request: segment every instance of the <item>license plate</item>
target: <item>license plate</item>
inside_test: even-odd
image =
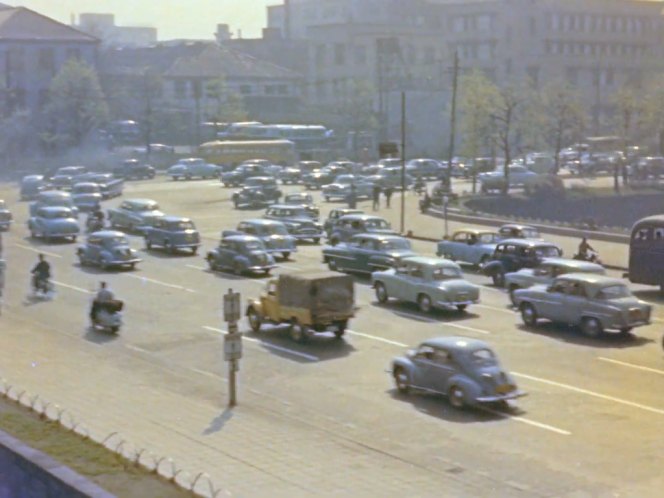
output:
[[[500,394],[506,394],[515,390],[515,386],[507,384],[505,385],[501,385],[497,387],[496,391]]]

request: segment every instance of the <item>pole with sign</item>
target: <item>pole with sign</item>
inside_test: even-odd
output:
[[[444,237],[447,238],[448,236],[448,211],[449,197],[450,196],[444,195],[442,199],[443,203],[444,215]]]
[[[239,370],[239,361],[242,356],[242,335],[238,330],[237,322],[239,321],[241,314],[241,303],[240,294],[229,289],[223,300],[224,321],[226,322],[228,331],[224,336],[224,351],[225,361],[229,362],[229,402],[228,406],[232,407],[237,404],[236,383],[236,375]]]

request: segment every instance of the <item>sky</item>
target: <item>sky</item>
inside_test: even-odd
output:
[[[243,38],[259,37],[262,29],[266,24],[266,5],[282,4],[281,0],[0,0],[4,3],[15,6],[24,6],[68,25],[72,14],[89,13],[114,13],[116,25],[145,26],[157,27],[159,40],[178,38],[198,38],[211,39],[218,23],[227,23],[234,34],[241,30]]]

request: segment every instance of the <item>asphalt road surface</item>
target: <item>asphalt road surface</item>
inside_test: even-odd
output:
[[[226,366],[222,360],[220,300],[229,287],[241,293],[243,300],[260,294],[266,279],[209,271],[202,256],[217,243],[222,230],[234,228],[239,220],[262,216],[262,211],[233,210],[228,190],[215,181],[174,182],[161,179],[127,183],[124,198],[155,198],[167,214],[191,216],[201,232],[204,244],[198,256],[146,252],[141,237],[130,237],[143,259],[135,271],[106,272],[78,266],[74,244],[32,242],[26,228],[27,203],[18,203],[15,185],[1,185],[0,194],[13,208],[17,224],[3,237],[8,276],[4,309],[0,322],[0,376],[68,406],[95,428],[122,431],[126,436],[173,458],[194,474],[203,470],[231,496],[343,495],[348,496],[660,496],[664,485],[661,468],[664,457],[664,359],[661,346],[664,306],[654,289],[634,287],[640,297],[655,304],[653,325],[636,329],[632,338],[612,336],[593,341],[566,327],[543,324],[536,330],[526,330],[503,290],[491,287],[489,279],[468,268],[467,279],[481,286],[481,302],[464,313],[439,311],[425,316],[415,306],[393,302],[379,306],[366,278],[356,278],[359,311],[344,339],[318,335],[303,345],[292,342],[283,328],[251,333],[244,319],[240,325],[245,334],[237,418],[220,411],[226,401]],[[489,341],[528,396],[504,408],[454,410],[444,398],[418,394],[398,395],[386,370],[392,358],[429,337],[457,334]],[[91,294],[103,279],[126,304],[125,326],[116,338],[87,330],[87,314]],[[26,298],[30,269],[40,251],[52,262],[57,293],[53,301],[35,303]],[[320,246],[303,244],[289,261],[280,261],[275,274],[323,269]],[[420,234],[440,234],[441,222],[418,214],[415,196],[408,194],[407,227]],[[394,195],[391,209],[379,210],[398,226],[399,195]],[[434,243],[414,242],[414,249],[432,256]],[[330,207],[341,205],[321,203],[323,219]],[[242,425],[263,428],[242,434]],[[370,212],[370,201],[358,206]]]

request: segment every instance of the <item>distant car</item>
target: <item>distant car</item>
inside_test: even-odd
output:
[[[400,167],[383,167],[375,176],[375,181],[382,189],[391,188],[395,190],[401,190],[402,184],[402,168]],[[414,177],[407,173],[403,177],[403,183],[406,189],[408,189],[412,187],[414,183]]]
[[[237,168],[232,171],[223,173],[221,175],[221,182],[227,187],[238,186],[242,185],[247,178],[256,177],[268,176],[264,166],[262,164],[250,163],[245,164],[240,164]]]
[[[304,192],[299,192],[297,193],[286,194],[283,199],[282,204],[288,205],[303,206],[308,210],[312,218],[317,219],[320,217],[320,209],[315,205],[313,197],[311,194]]]
[[[333,182],[322,187],[323,198],[328,202],[332,200],[347,200],[352,190],[353,184],[355,188],[355,195],[356,199],[371,199],[373,191],[373,184],[362,177],[354,175],[344,174],[336,177]]]
[[[78,216],[78,209],[74,204],[70,192],[57,191],[43,191],[38,194],[35,201],[30,204],[29,212],[31,216],[35,216],[38,210],[43,207],[55,206],[66,207],[71,209],[74,216]]]
[[[274,259],[265,249],[265,247],[261,240],[255,237],[247,235],[233,235],[231,236],[222,238],[218,247],[207,252],[206,259],[211,270],[231,270],[237,275],[241,275],[245,273],[263,273],[267,276],[276,265]]]
[[[633,296],[626,284],[622,280],[592,273],[571,273],[557,277],[549,286],[536,285],[527,289],[519,289],[514,292],[514,304],[520,309],[523,321],[528,326],[535,326],[540,318],[579,327],[584,335],[591,337],[597,337],[607,330],[617,330],[624,334],[629,333],[633,328],[649,324],[652,310],[651,306]]]
[[[13,216],[10,210],[9,210],[5,201],[0,199],[0,231],[8,231],[10,228],[13,221]]]
[[[276,180],[268,176],[246,178],[244,181],[242,189],[233,193],[231,198],[235,208],[244,207],[251,207],[256,208],[265,207],[273,203],[278,202],[282,194],[278,187]]]
[[[464,311],[468,306],[479,302],[479,287],[465,280],[459,266],[451,261],[435,258],[416,256],[401,258],[395,268],[372,273],[372,284],[379,302],[386,303],[389,298],[393,297],[401,301],[416,303],[421,311],[427,313],[436,308],[448,309],[455,308],[459,311]]]
[[[510,272],[505,275],[505,286],[508,290],[513,304],[515,304],[514,297],[514,292],[519,289],[528,288],[534,285],[548,285],[552,283],[555,278],[561,275],[569,273],[591,273],[601,275],[605,275],[606,271],[601,265],[589,262],[571,259],[557,258],[544,258],[535,268],[523,268],[515,272]]]
[[[346,215],[355,214],[365,214],[362,210],[346,208],[334,208],[328,213],[328,217],[325,221],[323,227],[325,232],[328,237],[333,226],[339,218]]]
[[[137,159],[127,159],[119,166],[113,170],[113,175],[117,178],[121,178],[126,180],[139,179],[153,179],[156,175],[156,171],[154,167],[143,163]]]
[[[203,159],[197,158],[185,158],[187,159],[182,159],[176,164],[167,169],[166,174],[176,181],[182,178],[188,180],[198,177],[202,179],[211,178],[218,178],[222,170],[219,166],[206,163]]]
[[[406,172],[414,178],[419,177],[423,179],[438,179],[446,173],[447,167],[440,163],[440,162],[433,159],[414,159],[407,162],[406,167]]]
[[[327,166],[319,170],[315,170],[310,173],[303,176],[302,178],[302,182],[308,190],[320,189],[325,185],[332,183],[337,176],[347,173],[345,167],[334,165],[332,166]]]
[[[498,230],[498,235],[500,239],[512,239],[516,238],[535,239],[541,239],[541,236],[537,228],[528,225],[518,224],[504,224]]]
[[[266,211],[264,218],[282,222],[286,227],[290,235],[294,236],[298,241],[303,240],[311,240],[314,244],[318,244],[320,240],[324,235],[321,224],[313,217],[309,209],[305,206],[284,205],[280,204],[270,206]]]
[[[82,183],[95,183],[99,185],[101,194],[103,199],[109,199],[122,195],[124,187],[124,179],[115,178],[112,173],[105,173],[89,172],[79,176],[78,179]]]
[[[70,189],[74,183],[78,182],[78,177],[86,173],[87,172],[87,168],[83,166],[66,166],[58,169],[50,181],[52,188],[59,189]]]
[[[505,274],[517,271],[523,268],[532,268],[540,265],[543,259],[548,258],[557,258],[562,256],[562,250],[554,244],[542,241],[529,239],[507,239],[502,241],[497,245],[491,260],[484,265],[482,270],[484,274],[491,277],[495,286],[499,287],[503,287],[505,283]]]
[[[413,389],[446,396],[453,407],[460,409],[466,406],[475,406],[488,403],[502,403],[524,396],[524,392],[519,390],[510,373],[503,369],[494,351],[483,341],[462,337],[448,336],[426,340],[415,349],[408,351],[406,355],[393,359],[390,371],[398,391],[405,395]]]
[[[136,251],[130,247],[128,237],[121,232],[106,230],[102,231],[94,232],[88,236],[86,243],[77,249],[77,254],[81,266],[89,265],[101,267],[104,270],[121,267],[127,267],[133,269],[137,263],[142,260],[138,257]]]
[[[164,217],[164,213],[159,210],[159,206],[156,201],[148,199],[129,199],[122,202],[119,207],[108,210],[108,219],[109,223],[112,228],[121,228],[131,232],[139,231],[148,226],[152,226],[156,218]]]
[[[455,232],[450,239],[438,242],[436,255],[452,261],[460,261],[476,265],[482,266],[491,259],[500,237],[494,232],[486,230],[474,229],[463,229]]]
[[[396,231],[394,231],[386,220],[380,217],[366,214],[351,214],[340,217],[334,224],[330,230],[328,238],[330,244],[335,245],[340,242],[344,242],[350,240],[353,235],[365,233],[373,233],[387,235],[397,235]]]
[[[266,252],[272,254],[279,253],[284,259],[288,259],[291,253],[297,252],[296,238],[289,234],[288,230],[284,224],[278,221],[265,219],[251,219],[242,221],[237,225],[237,232],[243,234],[254,236],[260,239],[265,246]]]
[[[27,175],[22,178],[20,185],[20,196],[21,200],[32,200],[36,198],[38,194],[48,188],[48,183],[43,175]]]
[[[156,246],[162,248],[168,252],[173,253],[183,249],[190,250],[192,254],[196,254],[200,245],[200,234],[192,220],[184,217],[170,216],[164,216],[156,219],[152,225],[145,228],[143,232],[146,248],[149,250]]]
[[[101,187],[95,183],[86,182],[84,183],[77,183],[72,186],[71,194],[74,203],[79,210],[83,212],[99,209],[102,199]]]
[[[70,208],[58,206],[48,206],[39,208],[34,216],[30,217],[28,221],[28,228],[32,238],[39,238],[48,240],[55,239],[69,239],[74,243],[80,232],[80,228],[76,217]]]
[[[408,239],[395,235],[362,234],[354,236],[347,242],[323,248],[323,262],[327,264],[330,270],[363,273],[371,273],[379,270],[391,268],[403,258],[415,256]]]
[[[492,191],[500,191],[505,187],[506,181],[504,171],[501,169],[493,171],[479,174],[478,177],[482,192],[488,193]],[[537,174],[529,170],[524,166],[516,165],[509,166],[509,188],[523,186],[530,180],[538,176]]]
[[[278,178],[284,185],[289,184],[296,184],[300,183],[302,177],[302,173],[300,169],[296,167],[284,167],[279,174]]]

